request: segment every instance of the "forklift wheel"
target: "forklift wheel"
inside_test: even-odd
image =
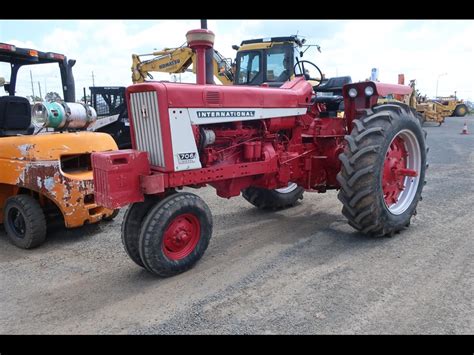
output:
[[[7,198],[4,211],[4,226],[8,237],[13,244],[22,249],[30,249],[39,246],[45,241],[46,235],[46,220],[42,209],[37,200],[28,195],[18,195]]]

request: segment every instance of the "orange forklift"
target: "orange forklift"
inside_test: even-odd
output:
[[[10,241],[18,247],[28,249],[36,247],[44,242],[47,234],[47,220],[60,216],[64,221],[65,227],[70,228],[112,219],[119,210],[108,209],[96,204],[94,196],[93,179],[90,156],[94,152],[112,151],[118,149],[114,140],[109,134],[84,131],[95,121],[97,115],[91,106],[75,103],[75,89],[72,71],[75,61],[61,54],[40,51],[27,48],[20,48],[10,44],[0,43],[0,62],[10,63],[9,81],[4,77],[0,77],[0,85],[5,89],[6,95],[0,97],[0,220]],[[61,74],[64,102],[49,102],[37,103],[32,108],[28,98],[16,96],[17,77],[19,70],[30,65],[39,65],[46,63],[57,63]]]

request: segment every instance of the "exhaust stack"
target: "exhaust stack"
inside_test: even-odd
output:
[[[215,36],[213,32],[209,30],[205,29],[197,29],[187,32],[186,37],[188,44],[188,46],[196,52],[196,83],[202,85],[206,84],[206,49],[212,49],[213,47]]]

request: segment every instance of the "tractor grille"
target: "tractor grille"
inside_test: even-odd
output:
[[[161,128],[159,112],[158,108],[157,95],[155,91],[148,91],[150,92],[131,93],[131,108],[133,119],[136,143],[136,148],[139,150],[148,152],[151,164],[155,166],[164,167],[165,165],[163,149],[163,145]]]

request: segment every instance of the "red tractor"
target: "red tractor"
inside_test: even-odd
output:
[[[214,33],[201,29],[187,32],[188,45],[197,52],[197,85],[165,82],[150,82],[133,85],[127,88],[126,97],[128,105],[133,149],[92,154],[96,202],[112,210],[129,204],[122,226],[122,240],[127,253],[135,263],[160,276],[172,276],[190,269],[204,254],[212,235],[212,215],[206,203],[198,196],[188,192],[176,192],[184,187],[198,188],[209,185],[215,188],[218,196],[228,198],[241,195],[257,208],[276,209],[293,205],[301,198],[304,191],[323,192],[329,189],[340,189],[338,196],[343,205],[342,212],[357,231],[374,236],[390,236],[409,226],[411,218],[414,214],[425,182],[426,154],[425,134],[415,113],[407,105],[396,103],[376,105],[378,98],[390,95],[409,95],[411,87],[369,81],[344,85],[341,96],[317,96],[309,81],[318,80],[303,74],[277,88],[266,87],[206,85],[205,51],[213,45]],[[344,103],[344,117],[327,107],[341,107]],[[303,67],[312,63],[305,61],[296,64]]]

